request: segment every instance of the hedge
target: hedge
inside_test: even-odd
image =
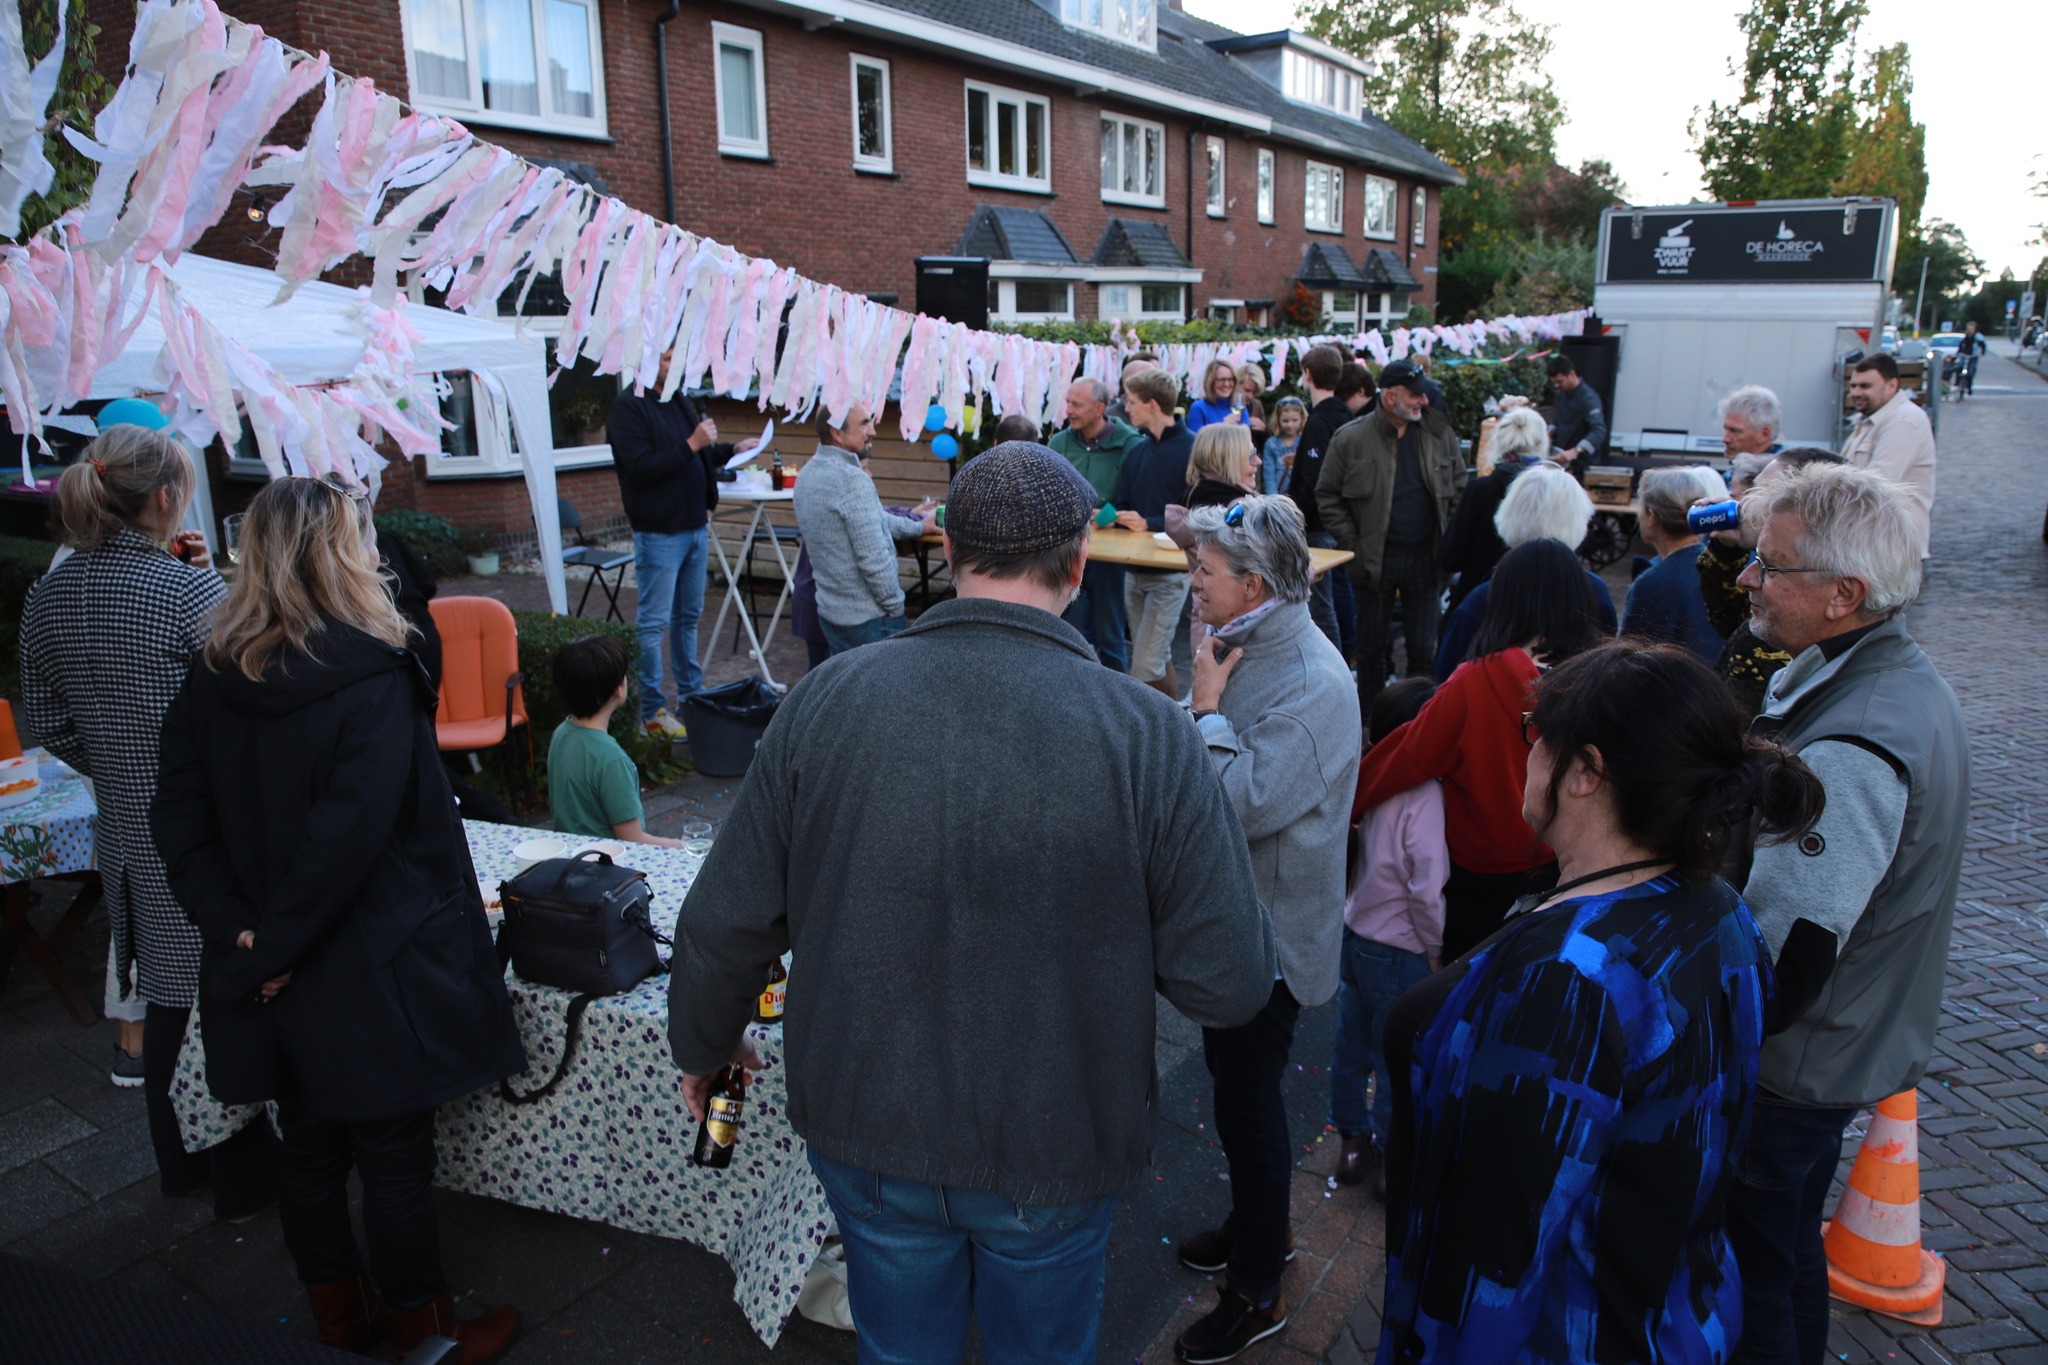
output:
[[[19,661],[20,622],[29,588],[48,567],[57,546],[50,541],[0,535],[0,692],[17,699],[20,694]]]
[[[468,572],[464,533],[445,519],[433,514],[411,510],[395,510],[376,514],[374,520],[378,529],[395,536],[423,560],[437,579],[458,577]]]

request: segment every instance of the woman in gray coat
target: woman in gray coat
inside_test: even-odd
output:
[[[1187,1237],[1179,1248],[1180,1261],[1197,1271],[1226,1273],[1217,1308],[1182,1336],[1178,1357],[1185,1362],[1222,1361],[1285,1327],[1289,1312],[1278,1291],[1290,1246],[1288,1219],[1293,1163],[1281,1087],[1298,1012],[1329,1001],[1338,986],[1350,806],[1361,752],[1360,722],[1352,676],[1338,651],[1312,622],[1307,605],[1313,578],[1301,511],[1285,496],[1246,496],[1228,507],[1199,508],[1187,516],[1197,560],[1190,579],[1194,611],[1208,630],[1195,641],[1193,716],[1247,840],[1259,894],[1272,919],[1282,973],[1264,1010],[1245,1026],[1204,1030],[1204,1056],[1214,1081],[1214,1122],[1229,1165],[1232,1207],[1221,1227]]]
[[[168,1090],[195,993],[200,963],[200,936],[171,892],[147,819],[157,788],[161,722],[228,591],[219,574],[206,565],[204,540],[178,531],[196,488],[196,470],[181,446],[161,433],[123,424],[100,436],[60,478],[54,508],[70,555],[35,582],[24,607],[20,643],[24,719],[48,751],[92,779],[98,808],[95,854],[113,941],[116,990],[133,968],[138,993],[147,1004],[142,1040],[144,1092],[163,1194],[181,1195],[212,1184],[216,1214],[234,1221],[257,1212],[274,1198],[275,1163],[265,1125],[252,1125],[205,1156],[184,1151]]]

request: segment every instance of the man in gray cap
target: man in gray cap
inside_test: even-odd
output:
[[[1096,497],[1072,465],[1041,445],[1021,441],[1002,444],[964,466],[951,487],[942,530],[958,593],[890,640],[831,659],[798,682],[767,729],[725,829],[680,911],[670,985],[670,1038],[689,1106],[700,1115],[712,1073],[748,1050],[741,1035],[772,962],[792,951],[785,1030],[790,1121],[803,1136],[844,1238],[852,1313],[866,1359],[958,1358],[974,1315],[988,1359],[1093,1359],[1115,1199],[1147,1163],[1156,989],[1194,1022],[1219,1029],[1246,1023],[1269,1001],[1278,968],[1273,934],[1256,892],[1245,838],[1188,712],[1131,678],[1102,669],[1082,635],[1059,616],[1081,582]]]

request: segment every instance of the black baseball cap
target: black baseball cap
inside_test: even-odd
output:
[[[1423,372],[1414,364],[1405,360],[1395,360],[1382,367],[1378,376],[1378,383],[1381,388],[1400,387],[1418,395],[1425,394]]]

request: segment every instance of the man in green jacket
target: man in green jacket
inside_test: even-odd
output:
[[[1429,676],[1433,667],[1442,590],[1436,549],[1469,473],[1455,433],[1441,414],[1430,410],[1423,373],[1408,361],[1394,361],[1380,370],[1378,403],[1371,412],[1339,429],[1326,452],[1317,485],[1317,501],[1326,531],[1355,556],[1347,567],[1356,589],[1360,615],[1356,661],[1362,715],[1387,683],[1390,635],[1395,598],[1400,597],[1409,676]]]
[[[1050,437],[1049,447],[1072,463],[1094,489],[1098,509],[1112,500],[1127,448],[1142,437],[1135,428],[1108,415],[1108,387],[1092,377],[1075,380],[1066,394],[1068,425]],[[1063,616],[1090,640],[1102,664],[1118,672],[1125,672],[1128,664],[1127,625],[1124,603],[1125,569],[1119,565],[1091,561],[1086,565],[1080,591]]]

